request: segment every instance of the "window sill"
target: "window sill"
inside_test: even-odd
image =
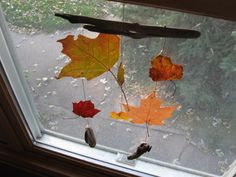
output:
[[[121,171],[135,176],[155,176],[174,177],[172,176],[179,177],[197,177],[201,176],[208,177],[217,177],[215,175],[200,172],[198,171],[166,163],[159,161],[153,160],[146,158],[140,158],[136,161],[134,165],[128,165],[117,160],[121,154],[126,154],[118,150],[110,149],[99,145],[95,148],[90,148],[86,145],[82,144],[78,139],[70,137],[66,137],[63,135],[48,131],[46,133],[34,144],[38,147],[42,148],[71,157],[77,159],[113,170]]]

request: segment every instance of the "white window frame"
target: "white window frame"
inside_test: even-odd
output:
[[[78,139],[43,129],[43,128],[39,121],[39,115],[35,109],[34,104],[27,88],[28,88],[25,81],[18,61],[17,56],[15,52],[13,43],[10,37],[10,32],[6,24],[3,14],[0,9],[0,60],[3,67],[5,71],[9,71],[11,72],[6,72],[6,76],[10,84],[22,112],[27,123],[24,125],[29,127],[28,132],[32,134],[31,138],[33,143],[34,149],[40,148],[45,149],[58,154],[62,154],[68,157],[79,159],[79,160],[88,162],[92,164],[103,166],[108,169],[110,169],[124,172],[128,174],[139,176],[148,176],[179,177],[197,177],[201,176],[208,177],[219,177],[216,175],[210,174],[178,166],[155,160],[151,160],[147,158],[141,158],[136,161],[136,166],[131,168],[129,165],[119,163],[115,161],[118,155],[114,152],[126,153],[118,150],[114,150],[104,147],[98,145],[96,149],[92,149],[82,144]],[[78,149],[83,149],[78,155]]]
[[[31,97],[28,90],[25,80],[21,71],[19,70],[20,66],[19,61],[18,63],[16,52],[15,52],[13,43],[10,36],[10,32],[6,24],[7,24],[3,15],[2,10],[1,10],[0,11],[0,55],[1,63],[5,71],[12,71],[10,72],[6,72],[7,77],[11,85],[16,97],[18,102],[21,106],[21,109],[30,128],[31,132],[35,138],[39,138],[42,136],[41,132],[42,128],[39,122],[37,122],[38,118],[35,116],[39,116],[35,108]]]

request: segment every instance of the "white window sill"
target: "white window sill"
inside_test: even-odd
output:
[[[135,162],[135,165],[128,165],[124,163],[117,161],[119,155],[125,153],[118,150],[111,149],[101,146],[97,145],[96,148],[90,148],[86,145],[82,144],[78,139],[74,138],[48,131],[40,138],[34,145],[41,147],[76,158],[93,163],[98,165],[102,165],[109,168],[126,172],[134,175],[141,176],[149,176],[172,177],[198,177],[202,176],[207,177],[219,177],[214,175],[205,173],[174,165],[154,160],[156,161],[146,158],[141,158]]]

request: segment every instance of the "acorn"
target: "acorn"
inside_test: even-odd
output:
[[[146,143],[141,143],[143,144],[140,144],[137,148],[136,152],[135,152],[126,158],[129,160],[133,160],[138,158],[145,153],[150,151],[152,147],[151,145],[150,147],[150,145]]]
[[[88,127],[85,129],[85,134],[84,138],[86,143],[91,147],[92,147],[92,148],[96,146],[96,139],[92,128]]]

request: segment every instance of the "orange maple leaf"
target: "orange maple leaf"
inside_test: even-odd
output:
[[[152,79],[153,81],[157,81],[174,80],[178,80],[182,78],[183,74],[183,69],[182,65],[173,64],[171,61],[171,58],[161,55],[157,55],[157,56],[153,58],[151,62],[151,66],[152,66],[149,71],[149,75]]]
[[[124,117],[124,121],[125,119],[126,121],[128,116],[130,118],[130,122],[137,124],[142,124],[146,123],[150,125],[163,125],[163,121],[171,116],[174,110],[175,111],[177,108],[177,106],[160,107],[162,106],[160,105],[164,102],[163,101],[157,98],[154,92],[153,93],[149,95],[146,99],[141,99],[141,103],[139,107],[132,106],[124,104],[123,105],[125,109],[125,112],[122,112],[122,115],[118,118],[121,119]]]

